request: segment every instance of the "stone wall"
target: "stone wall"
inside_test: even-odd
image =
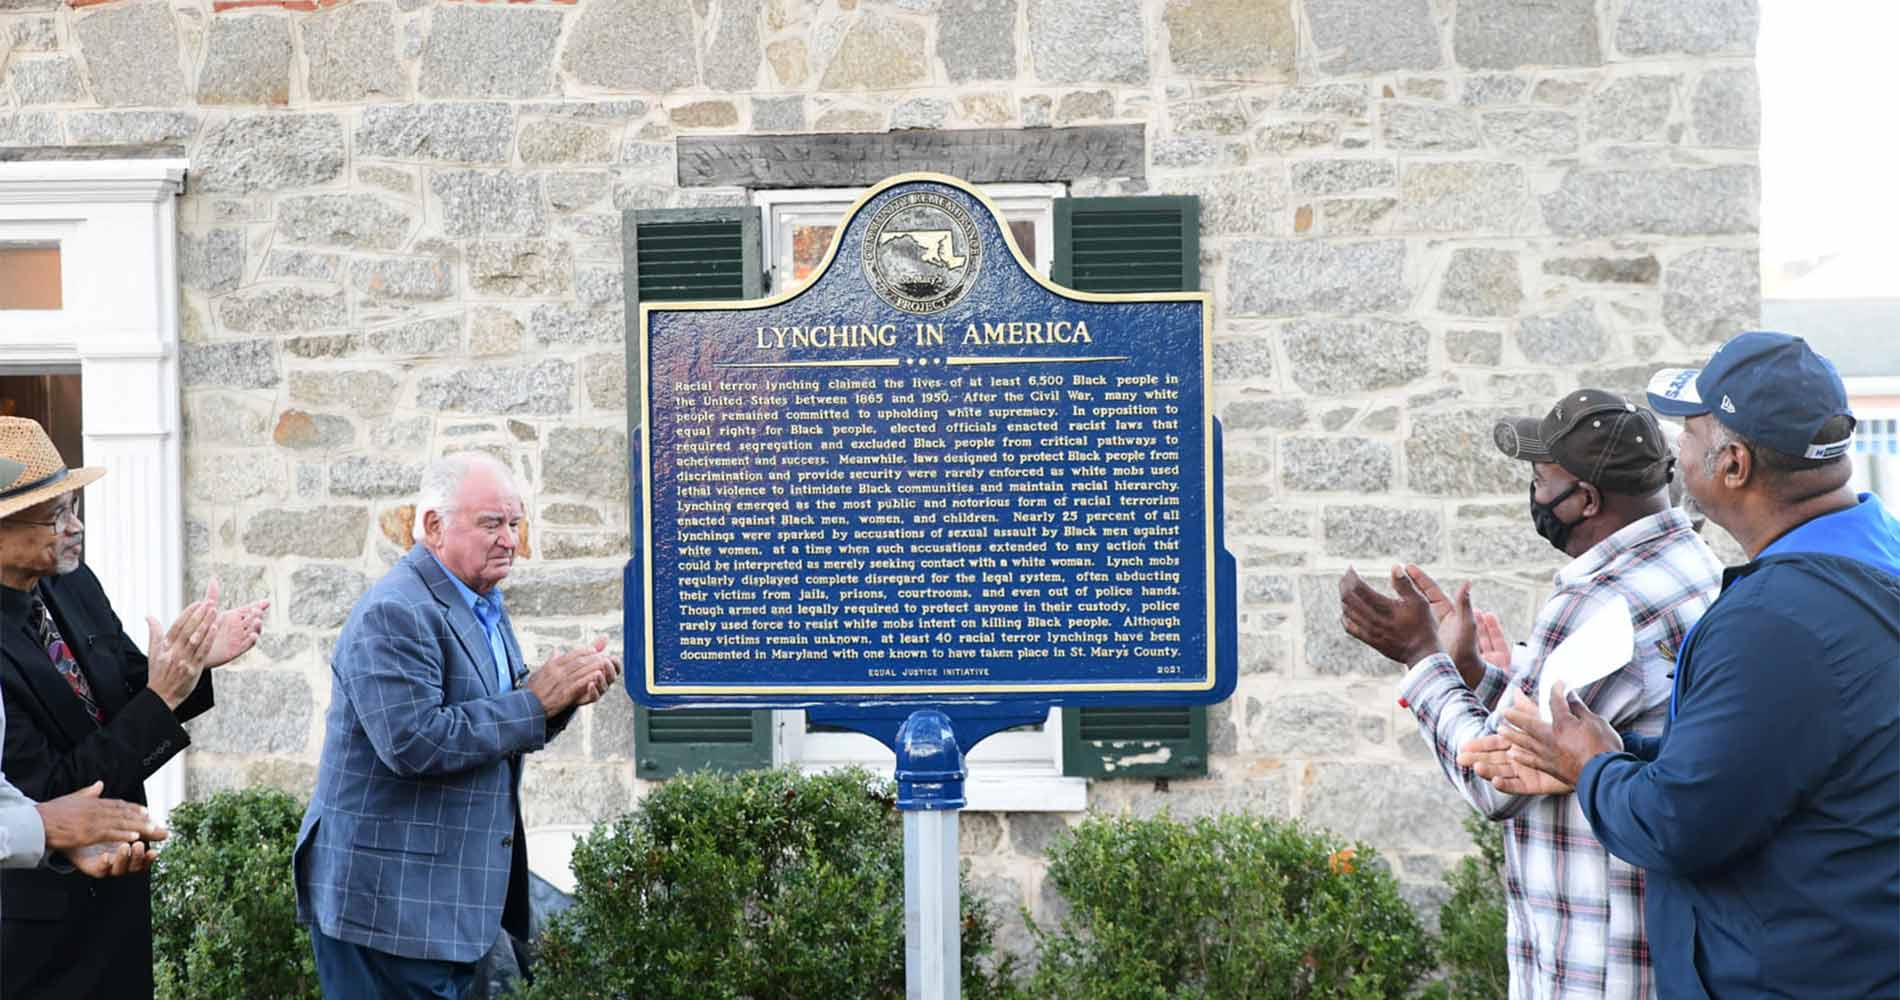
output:
[[[487,4],[434,0],[0,0],[0,145],[179,144],[193,161],[180,234],[188,565],[192,586],[217,573],[232,599],[274,598],[263,649],[220,675],[221,707],[193,729],[192,792],[257,782],[309,788],[329,694],[325,658],[352,599],[403,550],[410,494],[431,455],[477,447],[512,462],[531,486],[529,549],[508,594],[530,656],[617,627],[618,573],[628,540],[620,209],[743,203],[742,188],[679,186],[675,141],[684,136],[1143,125],[1146,161],[1128,175],[1077,178],[1073,193],[1196,193],[1203,203],[1203,278],[1217,309],[1217,410],[1227,425],[1228,534],[1244,572],[1240,690],[1215,710],[1212,777],[1167,785],[1098,782],[1093,807],[1186,815],[1236,807],[1305,819],[1381,846],[1422,902],[1465,841],[1457,803],[1392,694],[1396,671],[1340,634],[1333,580],[1349,564],[1372,572],[1401,557],[1477,579],[1477,599],[1522,633],[1557,560],[1526,523],[1524,470],[1492,453],[1487,426],[1497,414],[1541,412],[1557,393],[1586,383],[1633,391],[1655,365],[1695,359],[1757,314],[1755,0],[597,0]],[[611,697],[534,760],[526,781],[529,824],[593,822],[633,803],[630,709]],[[1036,858],[1072,815],[968,815],[963,835],[975,872],[996,897],[1047,910]]]

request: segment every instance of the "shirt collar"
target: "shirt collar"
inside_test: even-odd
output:
[[[1791,553],[1806,552],[1848,556],[1894,571],[1900,559],[1900,546],[1896,546],[1894,522],[1876,495],[1861,492],[1854,506],[1811,519],[1787,532],[1762,550],[1754,561]]]
[[[1854,506],[1822,515],[1801,523],[1781,536],[1757,555],[1755,559],[1766,559],[1771,555],[1783,555],[1792,551],[1833,551],[1855,535],[1888,518],[1879,498],[1868,491],[1854,497]]]
[[[1693,524],[1685,513],[1679,508],[1673,507],[1633,522],[1604,539],[1560,569],[1556,575],[1556,583],[1559,587],[1588,579],[1618,557],[1653,539],[1679,531],[1693,532]]]
[[[490,627],[499,616],[500,608],[500,595],[495,590],[484,596],[476,593],[443,565],[433,552],[425,549],[426,554],[434,561],[454,587],[471,611],[485,627]]]

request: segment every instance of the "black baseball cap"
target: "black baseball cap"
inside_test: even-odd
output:
[[[1832,363],[1817,353],[1800,337],[1778,332],[1754,331],[1741,334],[1720,346],[1701,369],[1664,369],[1653,377],[1646,391],[1649,402],[1660,413],[1677,418],[1710,414],[1735,433],[1755,443],[1796,458],[1826,460],[1846,453],[1853,441],[1852,415],[1843,383]],[[1831,441],[1815,440],[1826,424],[1840,415],[1849,417],[1847,436]]]
[[[1580,389],[1561,397],[1543,418],[1521,417],[1501,419],[1494,425],[1494,442],[1505,456],[1525,461],[1557,464],[1579,479],[1611,492],[1630,495],[1644,495],[1664,486],[1672,476],[1673,459],[1661,427],[1654,413],[1604,389]]]

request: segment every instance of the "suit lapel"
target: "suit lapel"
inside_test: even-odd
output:
[[[28,615],[23,615],[20,621],[8,627],[0,637],[0,649],[37,699],[71,744],[76,744],[98,728],[76,695],[39,644]]]
[[[488,695],[496,695],[496,672],[492,653],[480,623],[440,564],[421,544],[412,547],[407,558],[443,610],[451,629],[480,676],[479,681]]]

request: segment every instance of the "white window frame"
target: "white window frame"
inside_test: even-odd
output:
[[[997,733],[966,752],[966,809],[981,811],[1082,811],[1087,805],[1087,779],[1063,775],[1061,709],[1052,710],[1041,731]],[[792,289],[791,228],[803,224],[835,224],[863,193],[861,188],[757,191],[752,197],[762,216],[762,259],[771,272],[768,295]],[[894,772],[895,755],[872,738],[854,733],[808,733],[804,711],[773,712],[773,764],[796,767],[810,774],[847,766],[861,766],[881,775]],[[1067,196],[1064,184],[998,184],[979,187],[1008,221],[1029,221],[1035,226],[1036,244],[1032,265],[1047,276],[1053,259],[1055,198]]]
[[[1843,379],[1849,398],[1851,408],[1864,429],[1871,421],[1900,419],[1900,376],[1876,376],[1872,377],[1848,377]],[[1890,506],[1900,505],[1900,458],[1880,453],[1871,454],[1858,451],[1859,442],[1849,453],[1854,467],[1852,485],[1858,492],[1871,489],[1869,467],[1878,462],[1882,468],[1881,499]],[[1856,433],[1863,437],[1864,430]]]
[[[768,190],[754,192],[753,201],[763,214],[761,258],[770,272],[769,295],[791,289],[787,282],[792,272],[790,229],[797,224],[835,224],[863,193],[863,188]],[[1058,183],[1038,184],[1020,183],[977,186],[1009,221],[1032,221],[1038,236],[1032,264],[1047,277],[1053,261],[1054,199],[1066,196],[1066,186]]]
[[[150,613],[168,621],[181,606],[184,570],[178,378],[179,300],[176,254],[176,210],[188,162],[181,158],[0,161],[0,243],[59,246],[62,293],[59,310],[0,310],[0,367],[9,370],[79,370],[85,462],[110,470],[87,491],[87,560],[124,620],[135,621]],[[150,809],[161,822],[185,794],[183,756],[175,758],[145,783]],[[142,646],[145,632],[134,628],[129,636]]]

